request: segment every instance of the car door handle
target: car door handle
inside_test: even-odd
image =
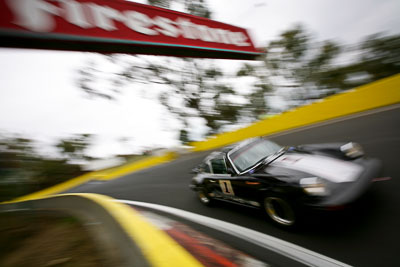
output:
[[[215,183],[217,181],[215,180],[208,180],[212,183]]]

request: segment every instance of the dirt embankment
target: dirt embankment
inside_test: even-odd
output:
[[[27,267],[31,266],[40,267],[40,266],[49,267],[55,266],[60,267],[70,267],[118,266],[118,259],[113,259],[107,258],[99,251],[99,245],[94,242],[85,226],[75,218],[65,214],[53,213],[8,212],[0,214],[0,266],[7,267]]]

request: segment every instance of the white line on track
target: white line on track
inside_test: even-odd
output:
[[[194,222],[220,231],[247,241],[254,244],[290,258],[309,266],[322,266],[327,267],[340,266],[344,267],[351,266],[323,255],[283,240],[237,225],[216,219],[170,207],[156,204],[135,201],[125,200],[115,200],[118,202],[136,206],[148,208],[168,213]]]

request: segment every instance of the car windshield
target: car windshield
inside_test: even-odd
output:
[[[251,167],[263,159],[274,154],[283,148],[276,143],[263,139],[259,139],[256,141],[248,144],[240,148],[232,153],[228,155],[229,158],[237,169],[241,172]]]

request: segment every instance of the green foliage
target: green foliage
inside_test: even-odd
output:
[[[255,68],[255,67],[249,64],[244,64],[239,70],[236,75],[239,77],[249,76],[254,74]]]
[[[255,117],[258,118],[263,115],[267,113],[268,110],[266,108],[267,104],[265,98],[265,91],[267,91],[264,84],[262,84],[260,90],[257,90],[253,92],[250,96],[250,103],[248,104],[248,108]]]
[[[315,41],[302,25],[298,25],[285,31],[268,44],[262,66],[245,63],[237,73],[238,77],[249,76],[257,77],[259,81],[254,87],[264,86],[263,92],[268,92],[286,89],[286,100],[290,107],[304,104],[313,99],[318,99],[340,91],[352,88],[399,73],[400,69],[400,36],[383,36],[379,34],[370,36],[355,46],[344,46],[330,40],[319,42]],[[345,58],[353,59],[346,65],[340,62]],[[260,93],[257,89],[252,95],[258,95],[258,99],[261,100]],[[250,105],[256,109],[257,104],[252,100]]]
[[[80,159],[84,158],[84,153],[85,149],[89,146],[89,143],[91,136],[90,134],[80,134],[72,137],[60,140],[56,145],[56,149],[57,147],[63,155],[70,159]]]
[[[384,36],[378,34],[367,37],[362,43],[361,46],[361,57],[360,61],[366,65],[366,71],[373,76],[373,79],[379,79],[387,77],[396,74],[400,72],[400,35],[388,36]]]
[[[72,164],[68,164],[65,160],[49,159],[40,159],[36,164],[36,171],[34,179],[36,183],[38,183],[41,188],[45,188],[65,181],[69,179],[80,175],[82,172],[79,165]]]
[[[82,174],[82,172],[79,165],[71,164],[63,159],[46,158],[35,151],[34,147],[35,145],[33,140],[27,138],[17,137],[0,137],[0,201],[9,200],[13,198],[37,191],[62,182]],[[75,155],[88,145],[80,143],[77,147],[66,145],[63,149]],[[79,135],[86,138],[90,135]]]
[[[148,4],[151,5],[160,7],[165,8],[169,8],[171,3],[171,0],[147,0]]]
[[[34,148],[33,147],[33,142],[31,139],[20,137],[2,137],[0,140],[0,151],[4,152],[5,151],[18,155],[23,155],[27,157],[31,156],[33,153]]]
[[[316,82],[321,88],[325,88],[329,87],[344,90],[352,88],[400,73],[400,35],[386,36],[380,34],[376,34],[366,37],[360,44],[348,50],[358,56],[348,65],[334,67],[320,73]]]
[[[317,42],[302,25],[297,25],[284,31],[267,45],[265,54],[260,61],[253,63],[245,63],[236,73],[235,78],[240,79],[248,77],[253,81],[246,93],[240,93],[234,90],[233,83],[237,81],[227,79],[232,77],[209,60],[168,58],[154,58],[142,56],[131,57],[131,61],[115,55],[108,56],[109,61],[121,68],[109,77],[114,87],[107,91],[96,88],[95,82],[99,76],[105,76],[93,64],[80,71],[81,76],[80,85],[85,92],[92,96],[111,99],[116,99],[116,95],[125,85],[138,84],[158,84],[162,86],[157,96],[159,102],[181,122],[180,139],[185,143],[187,139],[189,122],[193,117],[202,118],[209,129],[208,134],[218,133],[226,125],[256,120],[271,111],[269,105],[268,98],[275,94],[284,94],[288,109],[311,101],[379,79],[399,73],[400,67],[400,37],[376,35],[367,38],[359,44],[352,47],[341,45],[331,40]],[[182,4],[188,13],[208,17],[210,13],[205,2],[200,0],[174,0],[149,1],[150,4],[170,8],[173,2]],[[67,149],[70,144],[60,144],[66,154],[74,152]],[[350,63],[344,64],[340,61],[344,58],[351,58]],[[278,109],[272,112],[282,111]]]
[[[185,0],[184,3],[186,9],[188,13],[193,15],[207,18],[211,18],[212,13],[211,12],[208,8],[204,0]]]
[[[270,51],[274,48],[283,48],[283,52],[280,54],[283,56],[283,60],[290,62],[295,60],[299,60],[305,55],[308,45],[309,37],[301,26],[296,26],[295,28],[287,30],[281,34],[279,39],[270,43],[268,50]]]
[[[299,25],[282,33],[277,40],[271,41],[267,48],[267,53],[264,59],[265,67],[269,73],[270,79],[276,77],[281,79],[280,84],[274,84],[274,87],[286,87],[295,89],[298,88],[306,88],[311,87],[319,80],[321,72],[326,72],[332,64],[332,62],[338,55],[341,47],[332,41],[326,41],[321,44],[313,43],[310,34],[301,26]],[[305,99],[311,97],[307,94],[302,97]]]
[[[162,84],[164,89],[158,92],[158,101],[183,124],[180,138],[184,143],[188,137],[187,128],[191,119],[195,117],[202,118],[209,129],[208,134],[217,133],[225,124],[234,124],[243,119],[252,120],[257,119],[259,115],[267,111],[265,95],[270,90],[270,86],[265,84],[265,78],[261,78],[254,86],[255,93],[241,95],[233,90],[233,86],[226,83],[227,74],[208,60],[188,59],[168,59],[156,60],[143,56],[136,56],[126,60],[116,55],[107,56],[110,62],[121,68],[107,81],[113,84],[113,88],[105,89],[95,85],[99,77],[105,76],[91,61],[86,68],[79,70],[78,84],[88,96],[116,100],[116,95],[125,85],[138,84]],[[188,14],[210,18],[212,14],[204,0],[147,0],[148,4],[170,9],[175,2],[182,5]],[[67,154],[74,155],[70,142],[63,142],[57,146]],[[243,76],[247,75],[254,70],[250,64],[241,74]],[[246,104],[238,105],[238,98]]]
[[[240,106],[228,100],[229,96],[235,95],[234,90],[229,86],[218,80],[223,77],[223,71],[213,66],[209,67],[207,61],[190,59],[184,59],[178,69],[156,68],[159,71],[152,73],[171,88],[161,93],[159,97],[160,102],[172,113],[176,115],[176,117],[182,121],[185,127],[189,124],[189,120],[193,117],[201,117],[206,121],[206,125],[210,128],[210,133],[217,132],[224,123],[232,123],[236,121]],[[171,104],[175,101],[180,99],[180,105]],[[172,77],[171,73],[175,73]]]
[[[147,4],[165,8],[170,8],[173,2],[178,3],[184,4],[183,5],[186,13],[192,14],[193,15],[207,18],[211,18],[211,14],[212,14],[204,0],[147,0]]]
[[[183,128],[180,132],[179,140],[183,143],[181,144],[186,144],[190,142],[189,135],[188,136],[188,131],[184,129]]]

